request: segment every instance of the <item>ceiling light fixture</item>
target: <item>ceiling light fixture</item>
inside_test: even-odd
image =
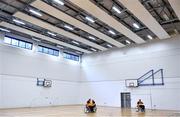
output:
[[[70,30],[75,30],[73,28],[67,25],[64,25],[64,27]]]
[[[108,32],[114,35],[116,35],[116,33],[114,31],[110,30]]]
[[[32,9],[28,10],[35,15],[40,16],[41,18],[42,14],[41,13]]]
[[[138,24],[134,23],[133,22],[133,26],[138,29],[140,28]]]
[[[63,6],[64,4],[62,1],[58,0],[52,0],[55,2]]]
[[[89,36],[89,39],[95,40],[97,39],[91,36]]]
[[[11,32],[12,31],[2,28],[0,28],[1,31],[7,32]]]
[[[120,14],[121,12],[117,7],[113,6],[112,9],[115,11]]]
[[[96,22],[92,19],[94,18],[89,17],[85,17],[85,19],[93,23]]]
[[[14,22],[20,24],[25,25],[25,23],[19,20],[15,19],[13,19]]]
[[[77,45],[80,45],[78,42],[74,41],[71,42],[75,44]]]
[[[109,44],[106,45],[111,48],[113,47],[113,46]]]
[[[126,43],[128,44],[132,43],[128,40],[126,40]]]
[[[93,51],[97,51],[97,50],[93,48],[89,48]]]
[[[52,36],[56,36],[57,35],[53,33],[48,31],[47,33]]]
[[[153,39],[151,35],[147,35],[147,36],[149,39]]]

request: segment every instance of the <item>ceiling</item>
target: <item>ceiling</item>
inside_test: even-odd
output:
[[[180,4],[179,0],[112,0],[0,0],[0,27],[6,29],[11,30],[11,33],[31,38],[41,40],[42,43],[46,43],[55,46],[63,48],[63,50],[73,52],[79,54],[84,54],[102,51],[105,51],[112,48],[119,48],[127,46],[133,44],[137,44],[146,43],[152,40],[157,39],[164,39],[169,38],[173,35],[179,34],[180,30],[180,7],[179,9]],[[24,23],[23,24],[13,20],[15,19]]]

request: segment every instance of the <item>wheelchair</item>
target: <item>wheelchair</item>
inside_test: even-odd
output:
[[[139,112],[145,112],[145,106],[144,105],[140,105],[137,112],[141,111]]]
[[[97,107],[95,106],[92,108],[85,106],[84,111],[86,113],[96,113],[97,109]]]

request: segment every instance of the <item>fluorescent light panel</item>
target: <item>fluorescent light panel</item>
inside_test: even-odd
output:
[[[63,6],[64,4],[65,3],[59,0],[52,0],[55,2]]]
[[[47,33],[50,35],[55,36],[57,35],[53,33],[48,31]]]
[[[65,25],[64,26],[64,27],[70,30],[74,30],[71,26]]]
[[[89,39],[96,40],[96,38],[91,36],[89,36]]]
[[[85,19],[93,23],[96,22],[92,19],[94,18],[89,17],[85,17]]]
[[[126,43],[130,44],[131,42],[128,40],[126,40]]]
[[[20,24],[25,25],[25,23],[19,20],[15,19],[13,19],[14,22]]]
[[[114,31],[110,30],[108,32],[114,35],[116,35],[116,33]]]
[[[35,15],[40,16],[41,18],[42,14],[41,13],[32,9],[28,10]]]
[[[111,48],[113,47],[113,46],[109,44],[106,45]]]
[[[147,36],[149,39],[153,39],[151,35],[147,35]]]
[[[75,44],[77,45],[80,45],[78,42],[74,41],[71,42]]]
[[[122,12],[115,6],[113,6],[112,9],[118,13],[120,14]]]
[[[89,48],[93,51],[97,51],[97,50],[93,48]]]
[[[1,31],[10,32],[12,31],[2,28],[0,28]]]
[[[138,24],[134,23],[133,22],[133,26],[138,29],[140,28]]]

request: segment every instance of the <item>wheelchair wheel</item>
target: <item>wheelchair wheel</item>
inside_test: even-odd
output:
[[[145,112],[145,109],[141,109],[141,112]]]
[[[84,110],[85,113],[89,113],[89,109],[88,111],[87,107],[85,107]]]
[[[94,106],[93,112],[95,113],[97,110],[96,106],[95,108]]]
[[[145,112],[145,107],[144,105],[141,109],[141,112]]]

